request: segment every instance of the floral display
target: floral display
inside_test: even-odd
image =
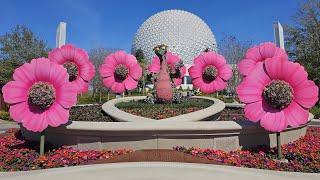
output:
[[[298,140],[288,144],[282,146],[282,151],[284,156],[289,162],[285,162],[276,160],[277,152],[276,148],[260,147],[250,150],[239,150],[235,151],[227,152],[221,150],[207,149],[193,148],[177,147],[173,148],[178,151],[183,152],[199,157],[206,158],[210,160],[228,165],[235,166],[253,168],[274,170],[283,171],[294,171],[298,172],[319,173],[320,171],[320,158],[319,154],[320,148],[320,128],[308,127],[306,135]]]
[[[190,76],[192,79],[193,86],[200,89],[203,93],[211,93],[225,89],[227,85],[227,81],[231,78],[232,74],[232,70],[230,65],[226,64],[226,61],[224,57],[220,55],[213,52],[204,52],[194,59],[194,64],[193,66],[189,68],[189,72]]]
[[[86,51],[82,49],[74,47],[72,44],[68,44],[54,49],[49,53],[48,57],[51,61],[64,66],[66,68],[69,75],[69,81],[78,88],[78,93],[86,92],[88,91],[88,87],[89,81],[93,79],[95,73],[95,69],[94,66],[89,59],[89,57]]]
[[[178,86],[182,84],[182,80],[186,73],[186,67],[184,66],[182,61],[179,56],[174,54],[170,52],[167,52],[166,55],[166,59],[170,76],[172,78],[175,85],[176,86]],[[151,63],[148,67],[148,71],[151,73],[159,73],[160,71],[161,64],[160,63],[160,58],[157,56],[156,55],[153,59],[152,64]]]
[[[38,143],[24,140],[21,136],[20,131],[12,129],[7,132],[7,134],[0,135],[0,171],[23,171],[41,169],[61,167],[80,165],[88,164],[92,161],[100,159],[107,159],[114,156],[125,154],[132,152],[132,150],[128,149],[121,149],[113,151],[106,150],[100,151],[91,150],[85,151],[80,151],[72,148],[62,147],[56,149],[52,149],[43,155],[39,155],[35,149],[37,149]]]
[[[275,132],[280,132],[285,129],[289,124],[292,127],[296,127],[307,122],[309,114],[308,109],[315,105],[318,100],[318,88],[313,81],[308,80],[308,75],[302,66],[297,63],[291,62],[283,57],[274,57],[264,61],[264,63],[259,63],[256,67],[242,82],[237,88],[237,92],[240,100],[246,104],[244,109],[245,115],[250,121],[255,122],[260,121],[260,125],[267,130]]]
[[[255,68],[257,64],[261,63],[264,61],[273,57],[278,57],[286,59],[288,59],[286,52],[282,49],[278,47],[273,43],[269,42],[267,42],[251,48],[246,52],[245,57],[238,65],[240,73],[241,74],[245,76],[246,76]]]
[[[76,104],[77,98],[77,88],[68,81],[68,75],[66,69],[59,65],[52,62],[46,58],[40,58],[31,60],[31,63],[27,63],[16,69],[13,75],[13,81],[8,82],[2,89],[4,101],[10,104],[10,108],[9,110],[11,118],[17,122],[20,123],[27,129],[34,132],[41,132],[49,126],[56,127],[67,122],[69,117],[69,109]]]
[[[106,57],[103,64],[101,65],[100,70],[100,74],[103,79],[103,82],[106,87],[116,93],[121,93],[125,91],[126,90],[132,90],[136,88],[138,84],[138,81],[142,75],[142,69],[139,65],[136,59],[133,55],[125,53],[124,51],[118,51],[116,52],[111,54]]]

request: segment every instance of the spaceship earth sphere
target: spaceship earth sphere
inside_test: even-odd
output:
[[[166,44],[171,52],[180,56],[186,65],[192,65],[195,57],[208,48],[213,51],[217,52],[217,44],[214,35],[211,30],[209,26],[201,19],[197,16],[189,12],[181,10],[167,10],[158,13],[150,17],[141,25],[136,34],[133,40],[132,49],[133,54],[140,49],[143,51],[146,60],[150,62],[155,55],[152,49],[157,45],[162,44]]]

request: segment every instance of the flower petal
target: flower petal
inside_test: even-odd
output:
[[[48,124],[52,127],[57,127],[68,122],[69,118],[69,110],[64,108],[58,104],[53,104],[47,112],[47,120]]]
[[[138,84],[138,82],[134,80],[131,76],[128,76],[123,82],[126,89],[128,90],[132,90],[136,88]]]
[[[64,84],[66,85],[61,86],[60,88],[56,89],[56,102],[58,103],[65,108],[70,108],[77,103],[77,94],[79,89],[73,84],[69,82],[68,82]]]
[[[298,85],[294,88],[294,101],[295,101],[305,108],[310,108],[314,106],[318,100],[318,88],[313,81],[307,80],[306,81]]]
[[[291,127],[297,127],[303,124],[307,123],[309,115],[309,112],[300,106],[300,105],[293,101],[288,107],[283,110],[288,123]]]
[[[291,63],[288,61],[289,60],[282,57],[275,57],[267,59],[266,59],[264,63],[265,63],[265,67],[267,72],[271,79],[285,79],[286,75],[287,77],[288,75],[287,71],[289,67],[288,68],[288,63]]]
[[[63,55],[63,56],[65,60],[69,60],[74,61],[74,57],[75,51],[76,48],[71,44],[67,44],[60,47],[61,54]]]
[[[50,78],[49,82],[56,88],[58,88],[65,84],[65,83],[69,81],[69,77],[66,69],[61,66],[57,64],[51,64],[50,73]]]
[[[202,71],[203,71],[202,67],[197,64],[195,65],[194,65],[188,69],[190,77],[193,78],[198,78],[202,77]]]
[[[63,56],[61,52],[60,48],[56,48],[52,50],[51,50],[48,55],[48,58],[51,59],[49,60],[58,64],[62,64],[66,61]]]
[[[245,115],[249,120],[253,122],[257,122],[268,112],[270,108],[267,107],[263,102],[264,101],[258,101],[253,103],[247,104],[245,106],[244,111]]]
[[[218,76],[222,78],[223,80],[228,81],[232,76],[232,69],[230,65],[226,64],[222,66],[218,69]]]
[[[35,70],[35,76],[37,81],[41,81],[50,82],[50,70],[52,65],[56,65],[54,63],[50,62],[50,60],[46,58],[37,58],[39,59],[34,59],[31,61],[31,65],[33,65]]]
[[[22,102],[27,101],[28,97],[27,94],[30,86],[29,85],[24,83],[25,82],[17,81],[11,81],[9,82],[3,86],[2,90],[3,96],[5,102],[10,104]]]
[[[25,117],[27,116],[29,111],[31,110],[29,110],[29,106],[27,102],[27,101],[23,102],[10,105],[9,113],[10,111],[10,117],[14,120],[19,123],[21,123],[24,118]]]
[[[115,83],[115,79],[114,76],[111,76],[103,79],[103,83],[105,86],[106,87],[109,89],[111,89],[112,85]]]
[[[29,85],[30,87],[36,80],[34,69],[34,68],[35,67],[28,63],[25,63],[25,64],[21,66],[15,70],[13,75],[13,79],[17,81],[21,81]]]
[[[113,76],[115,71],[115,67],[110,66],[110,64],[106,63],[101,65],[99,70],[100,72],[100,76],[102,76],[104,78],[108,77]]]
[[[123,93],[125,91],[125,87],[123,83],[119,82],[115,82],[112,86],[111,89],[113,92],[118,93]]]
[[[218,77],[209,84],[214,87],[215,90],[219,91],[225,89],[227,85],[227,82],[226,82],[222,79],[219,77]]]
[[[139,64],[136,63],[136,64],[130,66],[129,69],[129,76],[130,76],[135,80],[139,80],[142,75],[142,69]]]
[[[250,59],[257,62],[261,61],[262,59],[259,48],[259,46],[255,46],[247,50],[246,54],[245,55],[245,59]]]
[[[275,54],[277,48],[275,44],[270,42],[265,42],[267,43],[263,43],[259,45],[259,51],[261,55],[262,60],[263,59],[272,58]]]
[[[114,55],[115,59],[118,64],[126,64],[126,55],[125,51],[118,51],[114,53]]]
[[[265,129],[272,132],[280,132],[284,130],[287,126],[288,125],[283,111],[276,111],[274,112],[268,112],[261,118],[260,125]]]
[[[36,112],[31,110],[30,112],[29,110],[29,115],[28,115],[23,119],[22,124],[27,130],[35,132],[41,132],[47,128],[48,124],[47,119],[47,115],[46,111],[36,111]]]
[[[264,70],[263,65],[260,61],[258,64],[257,62],[257,67],[251,72],[249,76],[247,76],[237,88],[237,93],[239,97],[240,101],[241,101],[245,103],[250,103],[260,101],[262,100],[262,93],[264,88],[271,80]]]
[[[244,59],[240,61],[238,65],[240,73],[245,76],[249,75],[254,68],[255,68],[257,62],[251,59]]]

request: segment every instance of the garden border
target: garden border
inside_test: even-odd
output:
[[[184,122],[201,121],[209,119],[212,121],[219,119],[221,113],[225,107],[225,106],[224,102],[218,99],[214,98],[207,97],[201,96],[196,96],[191,98],[197,98],[210,100],[214,102],[214,104],[206,108],[193,112],[181,115],[163,119],[160,120],[162,121],[179,122]],[[121,122],[134,122],[138,123],[145,122],[159,122],[159,120],[143,117],[130,114],[121,110],[115,106],[117,104],[121,102],[126,102],[146,99],[146,96],[132,96],[134,97],[129,97],[114,99],[107,102],[102,105],[102,108],[104,112],[114,119]]]

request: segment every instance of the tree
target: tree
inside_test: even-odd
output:
[[[233,75],[231,79],[229,81],[227,90],[230,92],[235,96],[236,94],[236,88],[241,81],[242,78],[237,67],[237,65],[243,58],[247,50],[252,46],[252,42],[250,41],[242,41],[238,40],[235,36],[227,35],[221,40],[219,49],[219,53],[225,57],[227,61],[232,67]]]
[[[284,30],[285,34],[286,49],[288,53],[290,58],[304,66],[309,75],[309,78],[313,80],[316,84],[320,85],[320,0],[309,0],[304,3],[300,5],[297,11],[293,17],[294,25],[286,25]]]
[[[49,49],[44,41],[35,36],[35,35],[30,29],[25,26],[17,25],[17,26],[10,31],[10,32],[0,36],[0,90],[4,84],[11,80],[14,70],[21,65],[26,62],[30,62],[32,59],[40,57],[46,57],[48,53]],[[0,109],[2,108],[1,105],[2,104],[1,91],[0,92]]]
[[[147,76],[147,72],[146,70],[147,66],[147,62],[144,55],[143,51],[140,49],[138,49],[134,54],[134,55],[139,63],[140,67],[141,65],[142,71],[142,77],[140,78],[138,86],[143,89],[142,90],[143,95],[144,95],[145,89],[145,85],[147,77],[145,76]]]
[[[22,64],[26,62],[30,62],[32,59],[40,57],[47,57],[49,49],[44,41],[35,36],[35,35],[30,29],[25,26],[17,25],[17,26],[10,31],[10,32],[0,36],[0,69],[4,72],[1,72],[0,80],[0,84],[4,84],[10,80],[12,76],[13,71]]]
[[[91,49],[89,53],[90,60],[91,60],[94,65],[97,72],[96,73],[91,83],[93,89],[92,93],[92,97],[93,97],[97,94],[95,93],[99,93],[99,98],[101,103],[101,95],[102,93],[105,89],[103,85],[103,83],[99,73],[98,74],[99,69],[105,58],[107,56],[112,53],[116,51],[116,49],[112,48],[108,48],[98,47],[100,48]]]

